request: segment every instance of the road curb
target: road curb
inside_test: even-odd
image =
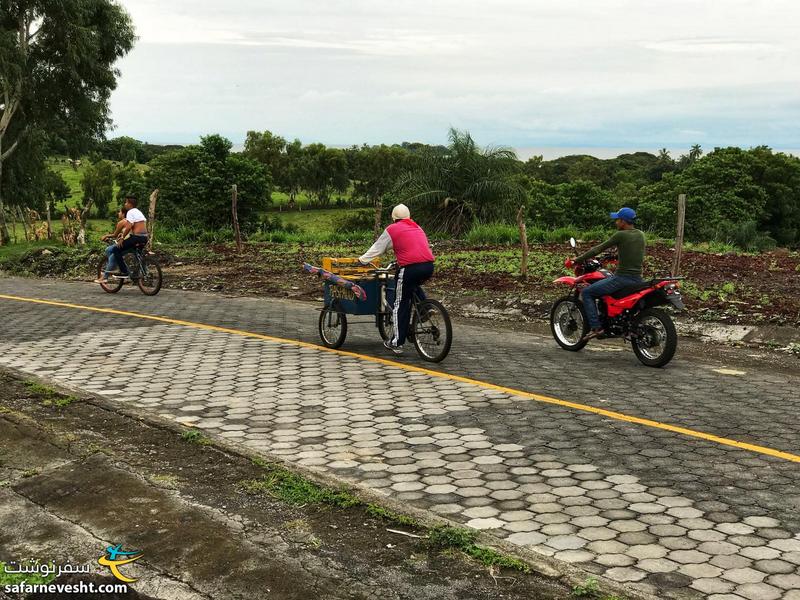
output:
[[[237,442],[211,435],[212,446],[224,452],[249,459],[265,459],[272,463],[279,464],[323,486],[338,488],[345,488],[366,503],[378,504],[394,512],[410,516],[427,526],[446,525],[463,529],[464,525],[427,510],[417,508],[374,490],[363,484],[343,479],[326,472],[294,463],[264,451],[258,451]],[[663,597],[615,581],[498,538],[490,533],[478,530],[478,542],[524,561],[539,575],[561,581],[572,587],[585,583],[588,578],[596,579],[604,593],[620,596],[623,600],[658,600]],[[180,434],[191,428],[164,417],[150,413],[145,410],[119,406],[107,397],[39,375],[32,374],[14,367],[0,366],[0,371],[4,371],[25,380],[35,380],[67,395],[79,395],[83,401],[110,412],[139,421],[147,425]],[[672,598],[681,599],[683,594],[673,592]]]

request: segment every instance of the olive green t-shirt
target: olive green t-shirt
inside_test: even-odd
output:
[[[618,230],[611,238],[576,258],[579,262],[597,255],[611,247],[616,247],[618,254],[618,266],[614,274],[624,276],[641,277],[645,252],[646,242],[644,233],[637,229]]]

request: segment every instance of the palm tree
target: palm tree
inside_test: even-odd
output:
[[[449,133],[449,144],[447,154],[426,152],[419,159],[416,168],[401,177],[396,188],[397,195],[414,208],[415,214],[420,214],[432,228],[458,235],[475,222],[488,222],[509,218],[524,199],[524,189],[510,177],[521,169],[514,151],[506,148],[479,148],[468,132],[451,129]]]

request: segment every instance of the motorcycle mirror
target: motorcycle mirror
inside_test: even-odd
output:
[[[571,237],[569,241],[570,245],[572,248],[576,248],[576,241],[574,237]]]

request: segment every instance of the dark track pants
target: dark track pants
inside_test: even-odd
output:
[[[123,254],[130,251],[138,244],[146,244],[148,240],[148,236],[138,235],[132,235],[124,240],[121,247],[117,246],[113,249],[113,254],[117,265],[122,275],[129,275],[128,268],[123,258]]]
[[[412,264],[402,267],[398,271],[396,277],[396,290],[393,311],[393,322],[395,326],[395,335],[392,341],[393,345],[400,346],[405,343],[409,327],[411,315],[411,305],[413,294],[421,292],[420,286],[432,277],[434,270],[434,262]]]

